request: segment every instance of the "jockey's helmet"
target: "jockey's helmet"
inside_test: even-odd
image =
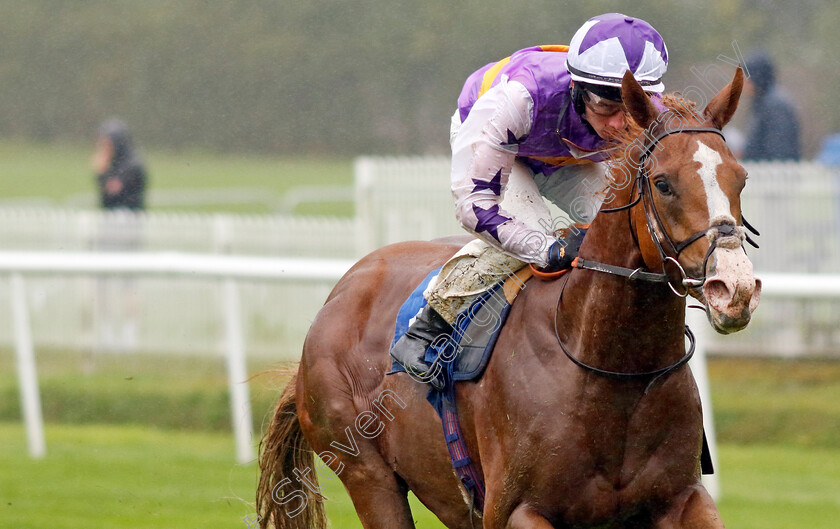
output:
[[[570,43],[566,65],[573,81],[584,86],[587,90],[603,98],[620,101],[620,89],[623,75],[629,69],[645,91],[659,93],[665,89],[661,79],[666,71],[668,59],[667,48],[661,35],[648,23],[643,20],[618,13],[609,13],[591,18],[576,32]]]

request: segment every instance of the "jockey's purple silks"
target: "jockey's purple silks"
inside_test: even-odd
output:
[[[519,138],[517,156],[536,173],[544,172],[550,174],[552,168],[580,162],[563,139],[569,140],[584,151],[596,151],[607,146],[603,140],[589,131],[570,103],[571,98],[568,89],[571,78],[565,66],[567,53],[563,51],[554,51],[563,48],[538,46],[517,51],[496,71],[491,83],[486,84],[485,75],[499,63],[491,63],[474,72],[467,80],[458,100],[458,108],[463,122],[484,88],[495,86],[506,76],[508,80],[520,83],[526,88],[533,101],[531,132],[524,138]],[[586,157],[594,163],[607,159],[608,153],[600,153]]]

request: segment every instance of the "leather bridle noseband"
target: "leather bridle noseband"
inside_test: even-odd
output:
[[[620,276],[635,280],[666,283],[675,295],[685,298],[691,289],[702,289],[706,279],[707,262],[716,248],[719,238],[737,238],[741,243],[745,240],[757,248],[757,244],[746,233],[745,227],[756,235],[760,234],[742,217],[743,227],[727,222],[719,222],[704,230],[698,231],[682,241],[674,241],[666,229],[655,206],[646,162],[659,142],[669,135],[683,133],[714,133],[725,139],[721,131],[713,127],[687,127],[668,129],[662,123],[666,120],[657,119],[650,135],[654,137],[646,144],[640,157],[628,204],[613,208],[601,208],[600,213],[627,211],[632,233],[635,238],[631,213],[632,208],[641,202],[645,215],[647,228],[660,256],[662,263],[662,273],[646,271],[641,268],[633,269],[603,263],[578,257],[573,264],[574,268],[591,270]],[[696,348],[695,337],[687,325],[684,331],[690,342],[688,350],[682,358],[667,367],[643,373],[627,373],[604,370],[587,364],[579,360],[567,350],[560,337],[558,319],[562,297],[569,278],[568,274],[558,297],[554,320],[556,337],[563,352],[574,364],[599,376],[622,380],[652,379],[645,388],[645,394],[659,380],[686,364],[692,357]],[[710,245],[703,262],[703,278],[690,278],[678,261],[680,254],[692,244],[711,232]],[[667,263],[674,263],[682,277],[681,282],[684,291],[680,292],[674,287],[666,270]]]

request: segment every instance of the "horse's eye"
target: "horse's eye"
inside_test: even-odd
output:
[[[663,180],[659,180],[654,183],[657,190],[664,195],[671,194],[671,188],[667,181]]]

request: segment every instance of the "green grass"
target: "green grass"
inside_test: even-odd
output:
[[[256,473],[254,465],[240,466],[232,464],[232,438],[221,434],[183,433],[136,427],[49,425],[46,430],[48,454],[44,460],[35,461],[25,458],[24,432],[19,425],[1,424],[0,429],[0,468],[0,517],[3,527],[20,529],[35,528],[63,529],[128,528],[170,528],[195,527],[214,528],[245,527],[241,519],[254,510],[245,502],[252,500]]]
[[[708,362],[717,437],[723,441],[743,444],[768,443],[815,447],[840,448],[840,363],[828,361],[763,360],[755,359],[728,359],[716,358]]]
[[[18,529],[34,529],[193,528],[247,528],[246,517],[253,519],[255,511],[253,505],[257,475],[256,464],[237,465],[233,463],[234,446],[230,434],[166,431],[137,426],[118,426],[88,425],[84,426],[50,425],[46,427],[47,455],[42,461],[26,458],[25,434],[21,424],[0,423],[0,526]],[[336,528],[360,527],[348,497],[338,481],[326,483],[328,515]],[[442,527],[428,511],[417,507],[418,527]]]
[[[243,518],[251,513],[257,471],[254,465],[236,466],[230,429],[226,378],[222,358],[133,355],[94,355],[56,351],[39,351],[37,358],[46,422],[47,458],[39,462],[27,459],[13,355],[8,349],[0,352],[0,527],[29,528],[106,527],[248,527]],[[830,362],[711,358],[709,364],[719,448],[718,467],[724,496],[718,504],[729,529],[835,528],[840,517],[840,398],[840,364]],[[256,431],[260,429],[285,378],[266,361],[249,365],[251,397]],[[360,528],[351,503],[337,480],[327,482],[328,515],[336,528]],[[441,528],[432,515],[417,507],[418,527]]]
[[[139,426],[47,425],[47,457],[36,461],[25,457],[25,434],[20,424],[0,423],[0,526],[18,529],[180,528],[247,528],[245,517],[254,515],[253,500],[257,476],[255,464],[239,465],[233,463],[233,443],[230,434],[158,430]],[[720,445],[720,468],[724,497],[718,504],[728,529],[835,529],[840,515],[840,451],[759,445],[752,446]],[[333,528],[352,529],[361,528],[350,501],[338,480],[326,482],[327,513]],[[414,500],[411,504],[418,528],[431,529],[443,526]]]
[[[740,445],[726,444],[720,447],[720,474],[723,497],[718,506],[728,529],[749,529],[838,528],[840,518],[840,449],[819,449],[772,445]]]
[[[178,152],[152,151],[144,154],[150,177],[149,190],[178,190],[251,188],[263,190],[267,197],[280,197],[292,188],[303,186],[352,186],[352,159],[293,158],[252,155],[227,155],[196,151]],[[0,200],[28,197],[43,197],[60,204],[73,195],[90,194],[91,204],[95,204],[96,191],[91,163],[93,146],[48,145],[27,144],[5,141],[0,143],[0,172],[3,176],[3,185]],[[330,213],[346,215],[352,213],[352,203],[331,204],[327,203],[303,208],[297,213]],[[198,207],[188,208],[195,210],[220,210],[238,212],[263,213],[268,212],[263,204]],[[160,209],[151,201],[149,205],[150,210]]]

